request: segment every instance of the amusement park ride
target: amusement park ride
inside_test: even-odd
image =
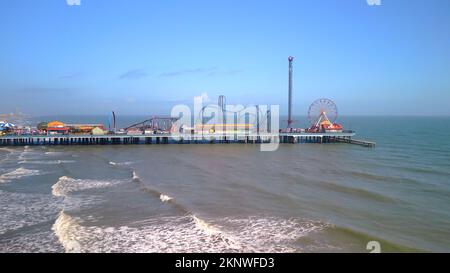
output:
[[[177,118],[155,116],[151,118],[124,128],[123,130],[127,132],[140,133],[144,133],[148,132],[153,134],[160,133],[171,133],[175,131],[180,131],[194,130],[197,132],[210,134],[237,131],[258,133],[259,126],[258,122],[267,123],[267,120],[270,119],[270,110],[265,116],[257,107],[256,116],[253,120],[257,124],[227,124],[219,123],[216,116],[205,118],[193,128],[187,127],[175,128],[174,123]],[[308,112],[308,119],[310,123],[310,127],[306,129],[298,128],[288,128],[279,131],[283,133],[299,133],[303,132],[308,133],[343,133],[343,126],[336,122],[338,115],[338,110],[336,104],[331,100],[324,97],[313,102],[310,106]],[[224,96],[220,96],[218,105],[208,105],[201,109],[201,115],[209,108],[217,110],[216,108],[222,109],[224,115],[233,114],[239,117],[241,115],[240,111],[226,111],[223,104]],[[291,124],[294,122],[291,118]]]
[[[308,118],[312,126],[307,129],[295,128],[292,127],[293,122],[292,115],[293,76],[293,65],[294,57],[290,56],[288,59],[289,63],[289,67],[288,94],[288,114],[287,127],[285,130],[281,130],[281,132],[292,133],[298,132],[317,133],[339,133],[343,131],[343,125],[335,123],[338,115],[337,107],[334,102],[329,99],[323,98],[317,100],[312,103],[309,108],[308,113]]]
[[[343,131],[343,126],[335,122],[338,116],[337,107],[334,102],[326,98],[322,98],[315,101],[310,105],[308,113],[308,118],[312,126],[305,131],[312,133],[337,133]]]
[[[149,119],[124,128],[124,131],[138,133],[171,133],[175,131],[185,132],[192,131],[209,134],[222,134],[226,132],[260,133],[260,124],[267,124],[271,117],[270,109],[266,112],[262,112],[258,105],[252,106],[255,110],[253,114],[248,113],[243,109],[231,111],[226,107],[226,99],[224,95],[219,96],[217,105],[211,104],[203,107],[198,116],[202,120],[195,120],[195,127],[186,127],[176,128],[172,125],[178,119],[169,117],[154,117]],[[308,118],[310,123],[310,127],[306,129],[300,128],[293,128],[294,121],[292,117],[293,87],[293,65],[294,57],[289,56],[288,107],[288,114],[287,127],[280,130],[280,133],[315,133],[319,134],[324,133],[343,133],[343,125],[336,123],[338,112],[336,104],[331,99],[322,98],[315,101],[310,105],[308,112]],[[248,118],[254,121],[250,124],[227,124],[227,117],[233,120],[243,120],[245,114]],[[212,116],[211,113],[217,113]],[[218,116],[223,115],[223,117]]]
[[[123,129],[125,131],[130,132],[134,132],[149,133],[154,134],[169,133],[173,131],[174,130],[173,123],[178,119],[176,118],[169,117],[163,116],[154,116],[149,119],[133,124]]]

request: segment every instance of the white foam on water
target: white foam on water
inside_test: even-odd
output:
[[[23,150],[20,154],[18,158],[20,160],[25,160],[27,155],[29,155],[33,153],[33,150],[28,146],[24,146],[24,148]]]
[[[78,223],[77,219],[73,218],[61,211],[59,216],[54,224],[52,228],[66,252],[81,252],[82,250],[81,246],[79,242],[80,238],[77,237],[77,230],[81,227]]]
[[[59,197],[66,196],[71,193],[74,192],[91,189],[104,188],[112,186],[124,182],[123,180],[104,180],[82,179],[76,179],[65,176],[61,176],[58,180],[52,187],[52,194]]]
[[[14,193],[0,190],[0,235],[8,231],[19,229],[28,226],[37,224],[55,219],[62,208],[63,204],[55,198],[47,194]]]
[[[220,226],[211,224],[195,216],[183,216],[161,217],[133,223],[128,226],[113,227],[109,226],[91,226],[79,218],[74,217],[62,212],[52,228],[67,252],[289,252],[300,251],[294,247],[295,241],[311,233],[323,229],[326,225],[318,222],[304,221],[292,219],[288,220],[277,218],[218,219],[224,225]]]
[[[5,183],[13,181],[11,180],[19,179],[25,177],[33,176],[42,174],[41,171],[37,170],[28,169],[21,167],[18,168],[10,172],[0,175],[0,183]]]
[[[233,234],[233,237],[246,243],[251,246],[253,252],[293,252],[298,251],[292,244],[298,239],[314,232],[318,232],[330,226],[330,224],[317,221],[306,220],[297,218],[286,219],[275,217],[252,217],[245,219],[240,219],[226,218],[222,220],[218,220],[228,225],[233,226],[235,230],[239,230],[239,232]],[[264,250],[266,248],[269,250]]]
[[[220,234],[221,232],[218,228],[212,225],[207,223],[203,220],[194,215],[192,217],[197,227],[202,230],[206,232],[206,234],[211,235],[216,234]]]
[[[31,164],[46,165],[50,165],[67,164],[74,163],[77,161],[69,160],[57,160],[39,161],[25,161],[27,160],[18,162],[20,164]]]
[[[52,230],[42,230],[37,232],[27,233],[21,233],[20,235],[9,237],[4,239],[0,239],[0,251],[3,253],[57,253],[64,252],[64,248],[63,248],[58,240],[58,238]]]
[[[173,198],[167,195],[163,194],[160,195],[160,200],[163,202],[167,202],[173,199]]]
[[[132,173],[132,179],[135,180],[139,180],[140,178],[134,170]]]
[[[4,234],[8,232],[35,225],[47,222],[51,222],[55,220],[62,209],[81,209],[86,207],[90,207],[93,203],[98,203],[103,200],[96,197],[87,196],[83,196],[83,198],[69,197],[62,199],[49,194],[27,193],[10,192],[8,191],[0,190],[0,234]],[[3,246],[3,240],[0,244],[0,253]],[[11,244],[15,244],[12,240]]]
[[[115,166],[127,166],[132,164],[134,163],[129,161],[123,162],[116,162],[110,161],[109,164]]]
[[[14,149],[4,147],[0,147],[0,151],[1,150],[5,151],[9,153],[13,153],[17,151]]]
[[[62,155],[65,153],[63,152],[46,152],[43,154],[48,155]]]
[[[0,158],[0,162],[3,162],[9,159],[11,155],[12,155],[17,152],[13,149],[2,147],[0,147],[0,151],[6,151],[4,152],[8,153]]]

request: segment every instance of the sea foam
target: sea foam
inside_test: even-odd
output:
[[[167,202],[173,199],[173,198],[169,196],[164,194],[160,194],[160,200],[163,202]]]
[[[0,183],[2,183],[11,182],[12,180],[19,179],[25,177],[39,175],[42,173],[38,170],[27,169],[22,167],[20,167],[12,171],[1,175],[0,178]]]
[[[82,179],[76,179],[65,176],[61,176],[58,180],[52,187],[52,194],[55,196],[66,196],[70,193],[84,190],[109,187],[123,182],[125,181],[120,180],[104,180]]]
[[[328,225],[322,223],[292,219],[288,220],[277,218],[259,218],[255,217],[244,219],[235,219],[227,218],[215,220],[222,223],[221,226],[208,222],[193,215],[183,216],[160,217],[132,223],[126,226],[95,226],[89,225],[80,218],[74,217],[62,212],[52,228],[67,252],[288,252],[299,251],[294,245],[299,238],[306,236],[312,232],[317,232],[323,229]]]

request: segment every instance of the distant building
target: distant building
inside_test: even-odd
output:
[[[66,124],[66,125],[69,129],[70,133],[75,134],[92,134],[92,131],[96,128],[98,128],[104,131],[106,130],[105,126],[102,124]]]
[[[199,125],[195,125],[195,132],[199,133],[208,134],[224,134],[226,133],[231,134],[236,133],[240,134],[244,134],[252,132],[254,128],[252,124],[197,124]]]
[[[143,133],[143,131],[138,129],[129,129],[131,130],[127,130],[127,135],[142,135]]]
[[[41,122],[37,125],[37,129],[40,131],[47,131],[48,126],[48,122]]]
[[[99,127],[94,127],[96,128],[93,128],[91,132],[93,136],[94,135],[103,135],[105,134],[105,130],[103,130],[103,129]]]
[[[63,122],[57,121],[53,121],[47,124],[47,130],[48,134],[66,134],[68,133],[70,128],[66,126]]]

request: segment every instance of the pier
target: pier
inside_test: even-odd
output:
[[[337,138],[333,141],[344,143],[353,144],[362,146],[367,147],[375,147],[376,143],[374,142],[364,140],[349,138]]]
[[[356,133],[351,132],[345,133],[299,133],[259,134],[241,134],[229,135],[207,134],[194,134],[190,135],[184,134],[157,134],[113,135],[77,135],[73,134],[65,135],[7,135],[0,138],[0,146],[9,146],[58,145],[116,145],[139,144],[198,144],[207,143],[211,144],[218,143],[247,143],[251,144],[264,143],[269,143],[277,141],[281,143],[346,143],[360,145],[368,147],[374,147],[376,143],[360,140],[356,140],[352,138]]]

